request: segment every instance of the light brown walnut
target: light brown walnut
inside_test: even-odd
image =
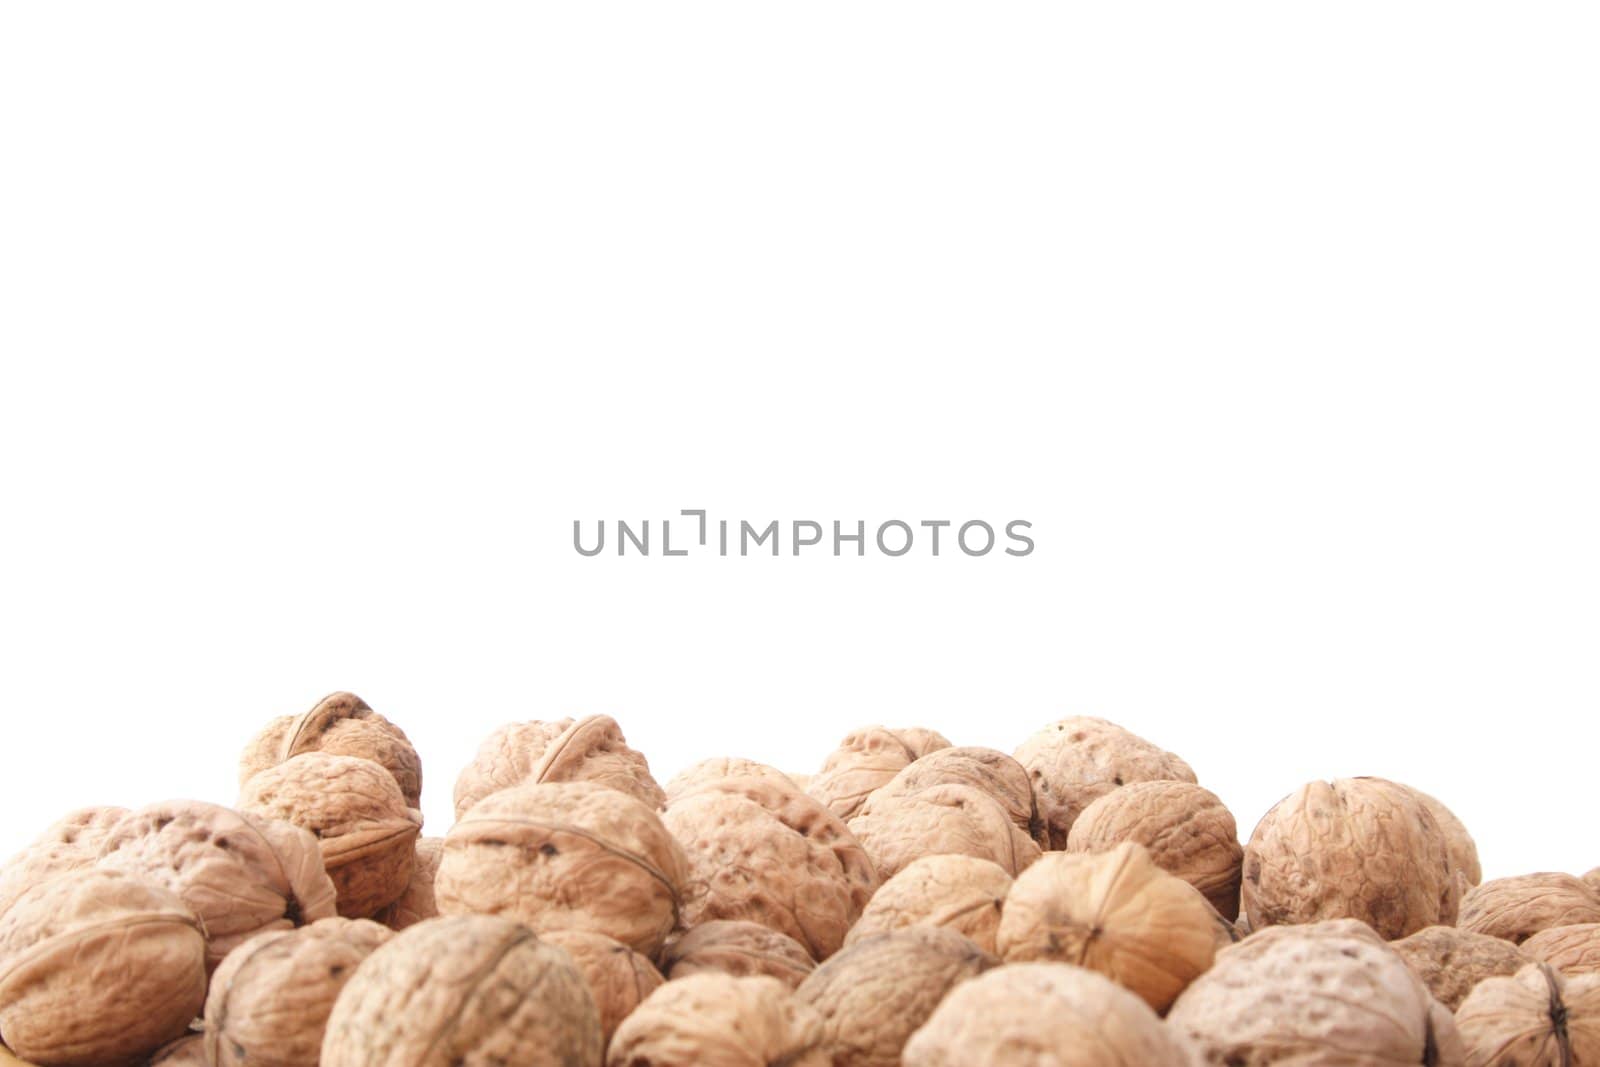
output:
[[[192,1033],[162,1047],[150,1058],[148,1067],[213,1067],[205,1054],[203,1034]],[[4,1057],[0,1055],[0,1065],[6,1064]]]
[[[693,927],[669,940],[662,957],[662,970],[670,981],[708,971],[736,977],[767,976],[777,978],[793,990],[816,968],[816,962],[800,942],[763,924],[739,920],[714,920]]]
[[[923,857],[907,865],[881,886],[846,937],[847,946],[862,938],[914,926],[945,927],[963,935],[987,953],[998,954],[996,940],[1004,900],[1011,887],[1013,878],[995,862],[976,857],[946,854]]]
[[[1600,893],[1600,868],[1595,868],[1584,875],[1582,880],[1589,886],[1598,893]]]
[[[1453,863],[1468,889],[1482,882],[1482,871],[1475,841],[1459,818],[1446,806],[1433,796],[1413,787],[1408,787],[1423,804],[1439,825],[1445,837]]]
[[[949,747],[932,751],[909,764],[870,797],[884,798],[910,795],[941,784],[969,786],[987,795],[999,805],[1018,829],[1044,848],[1048,846],[1048,831],[1038,811],[1029,774],[1013,757],[997,750],[978,747]]]
[[[1530,961],[1530,957],[1505,940],[1453,927],[1430,926],[1390,945],[1400,955],[1440,1002],[1454,1012],[1478,983],[1487,978],[1514,974]]]
[[[554,930],[541,935],[542,939],[567,951],[583,975],[597,1006],[604,1039],[608,1043],[620,1023],[651,993],[664,982],[663,976],[648,959],[619,942],[602,934],[576,930]]]
[[[73,811],[50,826],[24,849],[9,859],[0,871],[0,914],[8,909],[16,899],[35,886],[57,875],[93,865],[106,837],[128,811],[120,807],[87,807]]]
[[[837,816],[847,822],[856,815],[871,793],[885,784],[910,763],[934,751],[949,747],[949,742],[937,732],[919,728],[892,729],[881,726],[869,726],[852,732],[843,739],[837,749],[827,757],[820,772],[811,778],[806,790]]]
[[[619,724],[609,716],[595,715],[576,720],[538,721],[507,724],[494,731],[481,745],[472,762],[459,774],[454,791],[455,814],[459,821],[475,803],[500,790],[534,783],[590,782],[618,790],[654,810],[664,806],[665,794],[652,776],[645,756],[628,746]]]
[[[1531,959],[1546,962],[1569,977],[1600,971],[1600,921],[1548,928],[1528,938],[1519,948]]]
[[[1600,921],[1600,896],[1581,880],[1565,873],[1539,873],[1492,880],[1475,887],[1466,894],[1460,912],[1459,924],[1462,928],[1502,938],[1520,944],[1535,934],[1553,927]]]
[[[1568,979],[1547,964],[1535,962],[1512,977],[1490,978],[1479,984],[1455,1015],[1466,1047],[1468,1067],[1579,1067],[1600,1062],[1600,974],[1586,974]]]
[[[277,717],[248,744],[240,759],[240,788],[254,775],[304,753],[317,752],[369,759],[384,767],[395,778],[408,807],[419,808],[422,785],[421,760],[403,730],[367,705],[360,697],[346,691],[330,694],[303,715]]]
[[[444,847],[444,838],[420,837],[416,840],[413,872],[405,890],[400,897],[374,915],[374,919],[393,930],[398,931],[439,914],[435,897],[434,886]]]
[[[770,765],[738,757],[716,757],[699,761],[674,776],[666,785],[664,790],[668,806],[680,797],[719,780],[729,778],[768,778],[795,789],[804,791],[804,787],[792,776]]]
[[[1039,845],[1010,819],[1003,807],[988,794],[970,786],[947,784],[928,787],[907,795],[874,795],[862,807],[848,827],[867,851],[882,877],[891,877],[919,858],[942,854],[963,854],[990,860],[1015,876],[1040,857]]]
[[[607,1053],[606,1067],[832,1067],[823,1046],[823,1021],[812,1008],[797,999],[781,981],[768,977],[732,977],[724,974],[702,973],[668,982],[652,993],[617,1029]]]

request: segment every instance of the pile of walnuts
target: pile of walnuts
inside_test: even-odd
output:
[[[1233,815],[1182,759],[1100,718],[1064,718],[1007,752],[954,745],[934,730],[872,726],[852,732],[809,778],[736,757],[709,758],[661,785],[610,717],[514,723],[493,732],[454,783],[455,823],[442,837],[422,837],[422,761],[403,731],[351,693],[336,693],[304,714],[272,720],[244,749],[234,806],[191,800],[70,812],[0,871],[0,1065],[303,1067],[830,1067],[1400,1065],[1600,1067],[1600,875],[1534,874],[1483,882],[1473,838],[1443,803],[1409,786],[1373,777],[1310,782],[1272,808],[1242,845]]]

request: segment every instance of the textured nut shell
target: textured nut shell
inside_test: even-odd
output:
[[[1278,804],[1262,818],[1246,847],[1242,899],[1253,928],[1343,918],[1361,919],[1387,939],[1399,939],[1428,926],[1455,924],[1462,886],[1454,868],[1444,834],[1431,814],[1408,787],[1374,777],[1312,782]]]
[[[278,1067],[317,1067],[327,1019],[346,982],[369,955],[393,936],[393,932],[375,922],[334,917],[323,919],[295,930],[269,932],[255,937],[232,952],[214,974],[205,1006],[207,1056],[212,1067],[249,1067],[260,1063]]]
[[[848,826],[871,857],[882,878],[892,877],[917,859],[938,854],[964,854],[993,861],[1014,876],[1035,861],[1041,853],[1038,844],[1010,820],[1002,807],[987,794],[966,785],[939,785],[901,796],[873,796]]]
[[[57,875],[93,865],[105,838],[128,811],[119,807],[88,807],[73,811],[49,827],[27,847],[9,860],[0,872],[0,914],[8,909],[15,900],[35,886]]]
[[[1012,877],[997,864],[980,858],[961,855],[934,855],[915,860],[881,886],[847,936],[847,946],[864,937],[914,926],[946,927],[968,938],[984,952],[998,954],[996,939],[1003,902],[1012,884]]]
[[[1026,769],[1012,757],[997,750],[978,747],[952,747],[939,749],[915,760],[872,795],[879,797],[910,795],[926,788],[941,785],[965,785],[983,792],[996,802],[1019,829],[1043,847],[1048,847],[1048,830],[1038,812],[1029,775]]]
[[[770,778],[797,789],[804,789],[792,776],[770,765],[738,757],[715,757],[697,762],[673,777],[664,788],[667,804],[709,783],[728,778]]]
[[[821,960],[837,950],[865,903],[861,884],[844,865],[834,847],[784,823],[770,809],[741,794],[714,789],[691,793],[670,805],[662,820],[690,858],[690,889],[684,902],[683,921],[688,927],[719,919],[741,919],[762,923],[799,941],[813,957]]]
[[[574,929],[606,934],[653,959],[680,919],[687,864],[683,853],[653,809],[623,793],[592,782],[531,783],[499,791],[476,804],[447,834],[435,886],[435,898],[441,915],[476,913],[511,917],[538,931]]]
[[[902,1063],[907,1067],[1181,1067],[1189,1063],[1187,1052],[1143,1000],[1100,975],[1063,963],[1007,964],[963,983],[950,992],[905,1047]]]
[[[1459,924],[1462,928],[1506,939],[1519,944],[1538,932],[1554,927],[1600,921],[1600,896],[1581,880],[1565,873],[1539,873],[1487,881],[1470,890],[1462,901]]]
[[[1522,942],[1521,950],[1527,957],[1548,963],[1569,977],[1600,970],[1600,923],[1584,923],[1548,928]]]
[[[619,725],[611,717],[601,715],[548,722],[515,723],[500,727],[483,742],[474,759],[458,776],[454,794],[456,816],[459,820],[474,804],[495,792],[522,784],[588,781],[623,792],[654,810],[665,804],[665,795],[651,774],[645,757],[628,746]]]
[[[1481,983],[1465,1001],[1455,1017],[1466,1045],[1468,1067],[1577,1067],[1600,1062],[1600,975],[1588,974],[1567,980],[1547,964],[1532,964],[1513,977],[1490,978]]]
[[[206,1058],[203,1035],[191,1034],[162,1047],[149,1061],[149,1067],[212,1067],[211,1062]],[[0,1056],[0,1064],[5,1063],[4,1059]]]
[[[1218,797],[1197,784],[1178,781],[1133,782],[1101,797],[1084,809],[1068,833],[1067,850],[1075,852],[1103,852],[1127,840],[1144,846],[1158,866],[1197,888],[1224,918],[1234,922],[1239,912],[1243,854],[1234,818]]]
[[[1004,904],[996,944],[1007,962],[1055,961],[1069,963],[1102,973],[1142,997],[1158,1012],[1164,1011],[1190,982],[1210,967],[1217,951],[1232,942],[1232,931],[1195,888],[1158,868],[1141,846],[1128,842],[1105,854],[1049,853],[1017,878]]]
[[[597,1009],[581,973],[565,950],[540,941],[532,931],[510,920],[489,916],[447,916],[425,921],[400,932],[367,958],[345,985],[328,1020],[320,1067],[454,1067],[458,1065],[516,1064],[520,1067],[594,1067],[602,1062],[603,1041]]]
[[[173,893],[121,871],[91,867],[69,872],[27,891],[0,919],[0,1032],[12,1050],[24,1060],[53,1065],[119,1065],[137,1062],[184,1033],[202,1005],[206,990],[205,941],[198,919]]]
[[[586,931],[556,930],[543,935],[542,939],[566,950],[583,975],[597,1006],[604,1039],[608,1042],[618,1026],[645,998],[664,982],[662,975],[648,959],[612,938]]]
[[[1445,837],[1453,865],[1464,880],[1468,888],[1478,885],[1482,880],[1482,871],[1475,841],[1459,818],[1449,808],[1436,798],[1414,787],[1407,787],[1423,803],[1440,827]]]
[[[287,821],[316,835],[325,867],[336,889],[338,915],[366,919],[399,898],[410,881],[422,819],[420,812],[408,806],[394,778],[380,765],[364,758],[313,752],[299,755],[255,775],[245,784],[238,807],[242,813]]]
[[[724,974],[702,973],[666,983],[654,992],[621,1024],[612,1040],[605,1062],[610,1067],[830,1067],[828,1056],[821,1048],[822,1021],[812,1008],[796,999],[782,982],[770,977],[732,977]]]
[[[1405,1064],[1460,1065],[1463,1061],[1462,1041],[1448,1011],[1436,1001],[1402,959],[1369,928],[1355,920],[1334,920],[1309,925],[1266,929],[1219,953],[1212,968],[1189,986],[1166,1017],[1169,1026],[1194,1042],[1203,1063],[1216,1065],[1305,1064],[1380,1067]]]
[[[398,899],[374,915],[375,920],[397,931],[439,914],[435,897],[434,885],[443,852],[444,838],[420,837],[416,841],[413,871],[406,889]]]
[[[720,973],[735,977],[766,976],[777,978],[793,990],[817,967],[815,961],[801,943],[762,924],[738,920],[715,920],[698,925],[669,941],[662,955],[662,968],[670,981],[705,972]]]
[[[393,775],[409,807],[420,808],[422,773],[420,758],[402,729],[371,709],[360,697],[348,692],[333,693],[302,715],[276,718],[248,744],[240,759],[240,788],[254,775],[304,753],[316,752],[365,758],[380,764]]]
[[[1530,961],[1530,957],[1505,940],[1452,927],[1433,926],[1391,943],[1391,947],[1400,955],[1440,1002],[1454,1012],[1478,983],[1487,978],[1514,974]]]
[[[997,965],[999,961],[956,932],[936,927],[914,927],[862,939],[819,966],[796,991],[796,996],[816,1009],[823,1019],[823,1047],[831,1057],[833,1067],[898,1067],[903,1047],[912,1033],[926,1021],[943,997],[959,983]]]
[[[1014,755],[1030,773],[1040,814],[1047,824],[1050,849],[1065,849],[1070,828],[1082,810],[1105,793],[1131,782],[1157,780],[1197,781],[1194,772],[1183,760],[1109,721],[1091,717],[1072,717],[1054,722],[1027,739]]]
[[[1598,893],[1600,893],[1600,868],[1595,868],[1584,875],[1582,880],[1589,886]]]
[[[917,759],[939,749],[949,747],[949,742],[936,732],[919,728],[891,729],[880,726],[870,726],[852,732],[843,739],[837,749],[827,757],[821,770],[807,785],[807,791],[840,818],[847,821],[854,817],[873,791],[888,783],[899,771]]]
[[[126,816],[104,842],[99,862],[171,889],[199,918],[208,940],[208,966],[214,969],[231,950],[257,933],[287,929],[336,914],[336,890],[324,867],[317,841],[309,832],[281,820],[251,817],[214,804],[178,800],[150,805]]]

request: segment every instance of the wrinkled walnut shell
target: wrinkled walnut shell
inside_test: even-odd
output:
[[[716,920],[697,925],[669,941],[662,954],[662,970],[670,981],[705,972],[720,973],[735,977],[766,976],[777,978],[793,990],[816,968],[816,963],[804,946],[794,939],[759,923],[736,920]]]
[[[1400,956],[1363,923],[1347,919],[1262,930],[1218,954],[1213,967],[1188,987],[1167,1015],[1167,1025],[1193,1042],[1206,1064],[1337,1064],[1346,1065],[1417,1064],[1459,1067],[1463,1058],[1461,1038],[1448,1010],[1437,1002]]]
[[[1439,1001],[1452,1011],[1456,1010],[1475,986],[1486,978],[1512,975],[1530,962],[1530,957],[1505,940],[1452,927],[1432,926],[1390,944]]]
[[[735,977],[707,972],[666,983],[650,995],[616,1030],[605,1061],[608,1067],[828,1067],[830,1060],[821,1047],[823,1023],[814,1010],[794,997],[781,981],[767,977]]]
[[[880,798],[911,795],[923,789],[941,785],[960,785],[972,787],[986,794],[998,804],[1018,829],[1043,847],[1048,847],[1048,830],[1038,811],[1029,774],[1026,769],[1011,756],[994,749],[965,746],[938,749],[912,762],[871,796]]]
[[[1197,888],[1224,918],[1232,922],[1238,918],[1242,877],[1243,851],[1234,818],[1219,798],[1197,784],[1178,781],[1135,782],[1107,793],[1086,807],[1074,822],[1066,840],[1069,852],[1103,852],[1126,840],[1144,846],[1158,866]]]
[[[945,995],[957,984],[997,965],[999,961],[956,932],[938,927],[913,927],[861,939],[821,964],[800,986],[795,996],[814,1007],[823,1019],[823,1048],[831,1057],[832,1067],[898,1067],[906,1040],[925,1022]]]
[[[851,732],[826,760],[820,772],[811,778],[806,790],[846,823],[856,815],[871,793],[887,783],[900,771],[914,761],[934,751],[949,747],[949,742],[935,731],[918,728],[891,729],[881,726],[870,726]]]
[[[1470,890],[1462,902],[1459,924],[1462,928],[1502,938],[1520,944],[1535,934],[1553,927],[1600,921],[1600,897],[1581,880],[1565,873],[1539,873],[1487,881]]]
[[[1137,1067],[1178,1067],[1189,1062],[1187,1052],[1142,999],[1094,972],[1067,963],[1009,963],[960,984],[945,997],[928,1020],[907,1042],[902,1059],[904,1067]]]
[[[1521,950],[1528,958],[1545,962],[1569,977],[1600,971],[1600,923],[1584,923],[1549,928],[1532,936],[1522,943]]]
[[[675,800],[719,780],[730,778],[767,778],[789,787],[803,791],[803,787],[790,775],[770,765],[738,757],[716,757],[697,762],[673,777],[664,788],[668,806]]]
[[[1547,964],[1534,963],[1512,977],[1490,978],[1479,984],[1455,1015],[1466,1047],[1468,1067],[1577,1067],[1600,1062],[1600,974],[1587,974],[1568,980]]]
[[[653,810],[664,806],[665,795],[651,774],[645,756],[628,746],[618,723],[609,716],[597,715],[575,720],[515,723],[500,727],[483,742],[473,760],[459,775],[454,790],[455,815],[459,820],[480,800],[500,790],[532,783],[591,782],[623,792]]]
[[[999,803],[986,793],[968,786],[951,784],[934,786],[901,796],[873,795],[848,826],[870,855],[882,878],[891,877],[919,858],[941,854],[964,854],[990,860],[1015,876],[1040,857],[1039,844],[1013,823]]]
[[[604,1047],[597,1008],[582,975],[567,952],[539,940],[527,927],[507,919],[476,914],[429,919],[397,934],[370,955],[347,982],[328,1020],[320,1067],[454,1067],[458,1065],[516,1064],[520,1067],[599,1067]]]
[[[104,840],[128,811],[119,807],[89,807],[73,811],[49,827],[23,850],[9,860],[0,872],[0,914],[8,909],[14,901],[35,886],[60,874],[90,866],[95,862]]]
[[[1254,928],[1344,918],[1363,920],[1387,940],[1399,939],[1428,926],[1455,924],[1463,886],[1453,865],[1446,837],[1431,813],[1408,787],[1376,777],[1312,782],[1274,806],[1257,825],[1246,848],[1242,900]]]
[[[208,938],[208,967],[215,969],[232,949],[260,932],[291,928],[336,914],[335,887],[325,870],[317,841],[310,833],[285,821],[248,816],[220,806],[197,801],[169,801],[148,806],[124,817],[103,844],[99,865],[125,871],[171,890],[197,915]]]
[[[1598,893],[1600,893],[1600,868],[1595,868],[1584,875],[1582,880],[1589,886]]]
[[[393,930],[398,931],[439,914],[435,897],[434,886],[443,852],[444,838],[419,837],[416,842],[413,870],[406,889],[398,899],[375,914],[374,919]]]
[[[605,934],[653,959],[681,918],[687,865],[684,854],[654,811],[628,795],[593,782],[529,783],[494,793],[478,803],[449,831],[433,889],[441,915],[474,913],[509,916],[538,931],[573,929]]]
[[[350,918],[367,918],[398,899],[410,881],[415,859],[415,841],[421,830],[422,814],[408,805],[393,777],[382,766],[362,758],[313,752],[299,755],[255,775],[245,785],[238,807],[243,813],[288,821],[311,832],[318,840],[325,868],[336,889],[338,915]]]
[[[1450,852],[1452,863],[1469,889],[1482,882],[1482,871],[1475,841],[1459,818],[1438,799],[1413,787],[1407,787],[1428,810],[1440,827]]]
[[[215,972],[205,1005],[205,1050],[211,1067],[247,1067],[268,1062],[276,1067],[318,1067],[327,1019],[346,982],[369,955],[393,936],[393,932],[375,922],[334,917],[320,920],[298,929],[269,932],[255,937],[233,951]]]
[[[619,942],[602,934],[573,930],[554,930],[540,936],[543,940],[566,950],[584,977],[597,1006],[604,1040],[608,1043],[620,1023],[652,992],[664,982],[663,976],[648,959]]]
[[[369,759],[384,767],[395,778],[408,807],[419,808],[422,784],[421,760],[403,730],[372,709],[360,697],[348,692],[331,693],[303,715],[278,717],[248,744],[240,759],[240,785],[242,789],[252,776],[304,753],[317,752]]]
[[[964,855],[934,855],[915,860],[883,884],[846,937],[846,947],[865,937],[913,926],[946,927],[968,938],[983,951],[997,956],[996,938],[1004,900],[1012,884],[1012,878],[998,863]]]
[[[50,1065],[122,1065],[136,1063],[184,1034],[203,1003],[206,989],[206,942],[198,918],[170,891],[118,870],[89,868],[68,872],[23,894],[0,918],[0,1032],[13,1052],[23,1060]]]

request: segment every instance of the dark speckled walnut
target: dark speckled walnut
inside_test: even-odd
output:
[[[244,786],[252,776],[303,753],[318,752],[371,759],[392,773],[409,808],[419,808],[422,783],[421,759],[402,729],[373,710],[360,697],[345,691],[328,695],[309,711],[299,716],[284,716],[274,720],[248,744],[240,760],[240,786]]]
[[[652,776],[644,755],[629,747],[618,723],[609,716],[598,715],[577,719],[515,723],[500,727],[483,742],[474,758],[457,779],[454,795],[456,817],[460,819],[479,801],[500,790],[528,783],[590,782],[618,790],[654,810],[663,807],[666,796]]]
[[[1515,976],[1491,978],[1479,984],[1455,1015],[1466,1047],[1468,1067],[1579,1067],[1600,1062],[1600,973],[1567,978],[1545,963],[1529,964]]]
[[[1505,940],[1452,927],[1431,926],[1391,944],[1440,1002],[1454,1012],[1476,985],[1487,978],[1514,974],[1530,961],[1530,957]]]
[[[650,995],[618,1028],[606,1057],[607,1067],[831,1067],[831,1060],[822,1047],[822,1020],[813,1009],[796,998],[782,982],[770,977],[736,977],[715,973],[703,973],[668,982]]]
[[[920,728],[891,729],[880,726],[870,726],[851,732],[826,760],[820,772],[807,783],[807,791],[841,819],[847,821],[854,817],[871,793],[885,784],[910,763],[934,751],[949,747],[949,742],[937,732]]]
[[[662,970],[672,980],[703,972],[723,973],[734,977],[767,976],[779,979],[791,988],[796,988],[817,966],[804,946],[794,939],[759,923],[739,920],[715,920],[695,926],[670,940],[663,951]]]
[[[1520,944],[1535,934],[1552,927],[1600,921],[1600,897],[1581,880],[1565,873],[1540,873],[1492,880],[1468,891],[1462,905],[1459,924],[1462,928],[1502,938]]]

